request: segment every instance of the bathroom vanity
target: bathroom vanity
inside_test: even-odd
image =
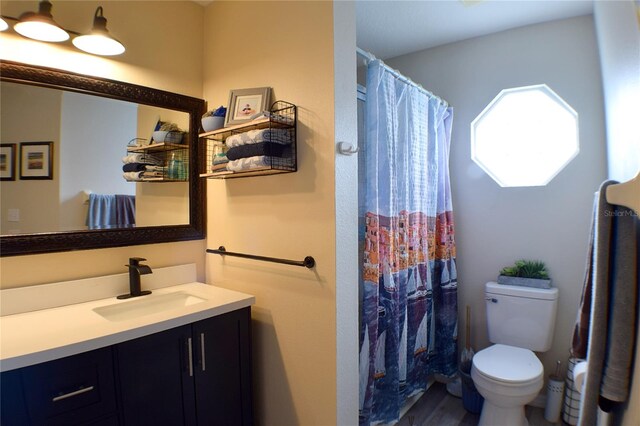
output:
[[[193,264],[177,267],[156,269],[148,281],[143,277],[143,288],[154,290],[151,295],[124,300],[114,298],[127,286],[127,274],[40,286],[37,305],[48,299],[57,305],[56,297],[46,297],[65,287],[77,300],[97,291],[113,293],[111,297],[5,315],[0,318],[1,424],[9,425],[252,425],[250,305],[254,303],[253,296],[196,282]],[[2,307],[28,299],[28,293],[37,289],[2,290]],[[166,285],[179,278],[191,281],[184,284]],[[79,295],[77,289],[94,289]]]

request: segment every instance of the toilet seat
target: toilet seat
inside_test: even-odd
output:
[[[531,350],[500,344],[496,344],[492,346],[480,351],[474,355],[472,363],[475,368],[476,372],[488,380],[500,383],[504,385],[525,385],[530,383],[539,381],[543,374],[543,367],[540,361]]]

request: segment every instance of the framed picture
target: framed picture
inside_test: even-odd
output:
[[[236,89],[230,91],[229,106],[226,117],[225,126],[243,123],[250,120],[252,116],[266,110],[270,107],[271,87],[260,87],[262,88]]]
[[[39,179],[53,179],[53,142],[24,142],[20,144],[20,179],[24,180]]]
[[[16,174],[15,170],[16,166],[16,146],[15,142],[10,144],[0,144],[0,181],[14,181],[16,178]]]

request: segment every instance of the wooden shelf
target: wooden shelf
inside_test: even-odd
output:
[[[199,137],[206,138],[217,135],[227,132],[231,132],[235,130],[242,129],[248,126],[258,126],[262,124],[269,123],[269,119],[266,117],[264,118],[255,120],[245,123],[230,126],[199,134]]]
[[[159,177],[155,177],[157,178],[145,178],[138,180],[127,180],[127,182],[137,183],[150,182],[160,182],[164,183],[179,182],[188,182],[188,180],[186,179],[174,179]]]
[[[200,138],[222,141],[233,134],[244,132],[257,129],[270,128],[290,128],[294,127],[294,123],[289,124],[276,121],[265,117],[266,118],[251,121],[247,123],[240,124],[218,129],[216,130],[199,134]]]
[[[262,176],[275,174],[290,173],[295,172],[292,170],[275,169],[270,167],[265,167],[261,168],[257,168],[244,171],[235,172],[231,171],[224,171],[212,173],[205,173],[198,175],[202,178],[231,179],[236,178],[255,176]]]
[[[188,149],[188,145],[182,144],[178,144],[161,142],[159,143],[155,143],[148,145],[132,147],[127,147],[127,152],[145,152],[162,151],[178,149]]]

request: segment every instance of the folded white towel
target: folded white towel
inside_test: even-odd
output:
[[[292,129],[271,129],[267,128],[267,129],[252,130],[250,131],[234,135],[228,137],[225,142],[228,148],[232,148],[241,145],[265,142],[270,142],[282,144],[288,144],[292,142]]]
[[[227,162],[227,170],[238,172],[263,167],[270,167],[276,164],[280,166],[290,167],[293,165],[291,159],[266,156],[256,156],[252,157],[247,157]]]

